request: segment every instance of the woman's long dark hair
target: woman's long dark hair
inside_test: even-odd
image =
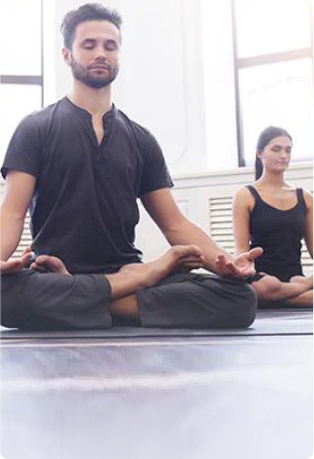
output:
[[[262,152],[267,145],[275,138],[282,136],[289,137],[292,143],[292,138],[290,134],[284,129],[280,127],[269,126],[263,130],[260,134],[256,146],[257,152]],[[256,180],[260,178],[262,174],[263,170],[263,165],[261,160],[256,153],[255,168],[255,178]]]

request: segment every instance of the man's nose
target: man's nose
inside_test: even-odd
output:
[[[107,59],[107,53],[105,49],[101,46],[97,47],[95,51],[96,59],[100,59],[105,60]]]

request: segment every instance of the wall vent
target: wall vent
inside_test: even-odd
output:
[[[209,199],[209,211],[210,233],[213,238],[218,244],[229,252],[233,253],[234,249],[232,218],[232,197],[217,197]],[[313,263],[305,245],[304,241],[302,241],[302,264],[305,274],[311,274],[313,269]]]

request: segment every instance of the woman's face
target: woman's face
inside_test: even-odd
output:
[[[261,160],[266,171],[275,172],[281,172],[285,171],[288,167],[290,162],[291,157],[291,153],[292,143],[290,138],[286,136],[280,136],[270,141],[266,146],[263,151],[257,153]]]

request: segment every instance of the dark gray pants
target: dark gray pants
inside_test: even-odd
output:
[[[28,330],[102,329],[112,327],[112,320],[109,311],[111,289],[109,283],[102,274],[82,274],[71,276],[65,276],[54,273],[39,273],[28,268],[17,274],[1,275],[1,324],[6,327]],[[254,290],[246,283],[236,280],[223,279],[211,274],[186,273],[172,275],[150,288],[140,289],[136,292],[138,301],[140,324],[145,327],[180,328],[247,328],[255,319],[257,300]]]

